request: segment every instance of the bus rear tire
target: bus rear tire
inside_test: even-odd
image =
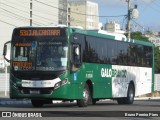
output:
[[[83,98],[82,99],[78,99],[77,101],[77,105],[80,107],[87,107],[87,106],[89,103],[91,97],[89,88],[87,84],[85,84],[83,92]]]
[[[124,104],[124,99],[126,98],[118,98],[117,101],[118,104]]]
[[[135,89],[133,84],[129,84],[128,93],[127,91],[127,96],[124,100],[125,104],[133,104],[134,99],[135,95]]]
[[[118,104],[133,104],[134,99],[135,95],[135,89],[133,84],[129,84],[127,95],[127,97],[125,98],[118,98],[117,100]]]
[[[32,106],[35,107],[42,107],[44,105],[43,100],[31,100]]]

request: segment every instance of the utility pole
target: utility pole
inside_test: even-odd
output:
[[[128,4],[128,20],[127,27],[128,35],[128,39],[130,39],[130,23],[131,17],[130,12],[131,14],[130,4],[130,0],[127,0]]]
[[[30,0],[30,26],[32,26],[32,0]]]
[[[68,11],[68,16],[67,25],[70,26],[71,19],[70,16],[71,12],[71,8],[69,6]]]

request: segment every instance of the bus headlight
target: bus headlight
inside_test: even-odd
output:
[[[54,89],[56,89],[60,87],[60,82],[59,82],[55,84]]]
[[[68,80],[66,79],[62,81],[60,82],[62,82],[61,86],[62,86],[67,83]]]
[[[68,80],[69,79],[64,79],[66,80],[63,80],[55,84],[54,89],[56,89],[66,84],[67,84]]]

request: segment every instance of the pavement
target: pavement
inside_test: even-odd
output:
[[[26,99],[27,100],[21,100],[17,99],[19,100],[15,99],[10,99],[9,96],[0,96],[0,106],[3,105],[19,104],[31,104],[31,101]],[[160,100],[160,97],[135,97],[135,101],[138,100],[149,100],[147,101],[152,100]],[[58,103],[61,101],[53,101],[53,103]],[[111,101],[107,99],[105,100],[101,100],[104,101]]]
[[[17,104],[29,104],[32,102],[29,100],[21,100],[11,99],[10,100],[9,95],[8,91],[7,94],[4,92],[0,91],[0,106],[3,105]]]
[[[10,99],[9,97],[9,93],[5,94],[4,92],[0,92],[0,105],[4,105],[19,104],[31,104],[31,101],[27,99],[17,99],[19,100],[15,99]],[[160,95],[157,95],[156,97],[156,95],[153,97],[154,94],[151,95],[146,97],[146,96],[135,97],[135,101],[138,100],[149,100],[147,101],[152,100],[159,100],[160,102]],[[60,103],[63,101],[53,101],[53,103]],[[104,101],[110,101],[110,99],[103,99],[105,100],[101,100]]]

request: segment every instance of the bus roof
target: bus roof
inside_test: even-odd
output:
[[[139,40],[131,39],[127,39],[125,35],[121,34],[114,33],[110,33],[106,31],[102,30],[85,30],[77,28],[71,27],[67,27],[73,32],[80,33],[82,34],[89,35],[93,36],[98,37],[106,38],[115,40],[120,41],[128,42],[138,44],[149,46],[153,46],[153,43]],[[15,30],[18,29],[31,28],[35,29],[33,28],[65,28],[66,30],[67,26],[41,26],[43,27],[39,26],[41,27],[24,26],[23,27],[19,27],[15,28]]]
[[[27,29],[32,28],[67,28],[67,26],[63,25],[58,25],[56,26],[22,26],[14,28],[14,29],[18,29],[29,28]]]
[[[126,38],[126,36],[122,34],[112,33],[106,32],[108,31],[100,30],[83,30],[75,28],[71,28],[73,32],[79,33],[87,35],[91,35],[92,36],[106,38],[115,40],[120,41],[128,42],[132,43],[139,44],[147,46],[153,46],[153,43],[139,40],[131,39]]]

